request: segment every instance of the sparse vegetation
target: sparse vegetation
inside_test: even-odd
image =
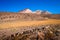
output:
[[[21,33],[18,32],[10,35],[10,36],[5,37],[5,36],[2,37],[4,38],[0,40],[60,40],[60,25],[58,24],[51,24],[49,25],[44,25],[38,26],[33,29],[24,31]]]

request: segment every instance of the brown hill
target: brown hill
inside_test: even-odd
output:
[[[10,13],[6,12],[8,13],[4,12],[1,12],[0,15],[0,21],[13,20],[40,20],[44,19],[44,18],[37,14],[33,14],[31,13],[27,14],[26,12],[26,14],[22,13]]]
[[[50,19],[60,19],[60,14],[50,14],[46,15],[42,14],[40,16],[49,18]]]
[[[38,20],[51,19],[60,19],[60,14],[50,14],[50,12],[46,11],[38,11],[34,13],[30,10],[28,9],[26,9],[17,13],[9,12],[0,12],[0,21],[5,21],[18,20],[26,20],[24,21],[31,20],[29,21],[34,20]]]

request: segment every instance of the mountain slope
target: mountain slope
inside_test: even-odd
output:
[[[0,12],[0,21],[5,21],[18,20],[26,20],[24,21],[33,20],[39,20],[52,19],[60,19],[60,14],[51,14],[51,12],[39,10],[35,11],[31,11],[30,9],[25,9],[21,11],[16,13],[10,12]]]

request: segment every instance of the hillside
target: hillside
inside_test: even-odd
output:
[[[31,14],[24,13],[26,14],[22,13],[0,13],[0,21],[4,21],[7,20],[5,21],[16,20],[40,20],[44,19],[44,18],[37,14],[35,14],[29,13]]]
[[[16,13],[4,12],[0,12],[0,21],[6,21],[17,20],[21,20],[19,21],[24,20],[26,21],[31,20],[40,20],[53,19],[60,19],[60,14],[42,14],[30,13]]]
[[[43,17],[48,17],[50,19],[60,19],[60,14],[53,14],[47,15],[41,14],[43,15],[39,15]]]

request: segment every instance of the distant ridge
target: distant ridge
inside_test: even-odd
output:
[[[46,11],[39,10],[33,11],[27,8],[27,9],[22,10],[17,13],[30,13],[41,14],[52,14],[50,12]]]
[[[51,12],[39,10],[34,11],[34,12],[29,9],[25,9],[21,11],[16,13],[12,12],[0,12],[0,21],[4,21],[17,20],[22,20],[26,21],[31,20],[29,21],[34,20],[40,20],[53,19],[60,19],[60,14],[51,14]]]

